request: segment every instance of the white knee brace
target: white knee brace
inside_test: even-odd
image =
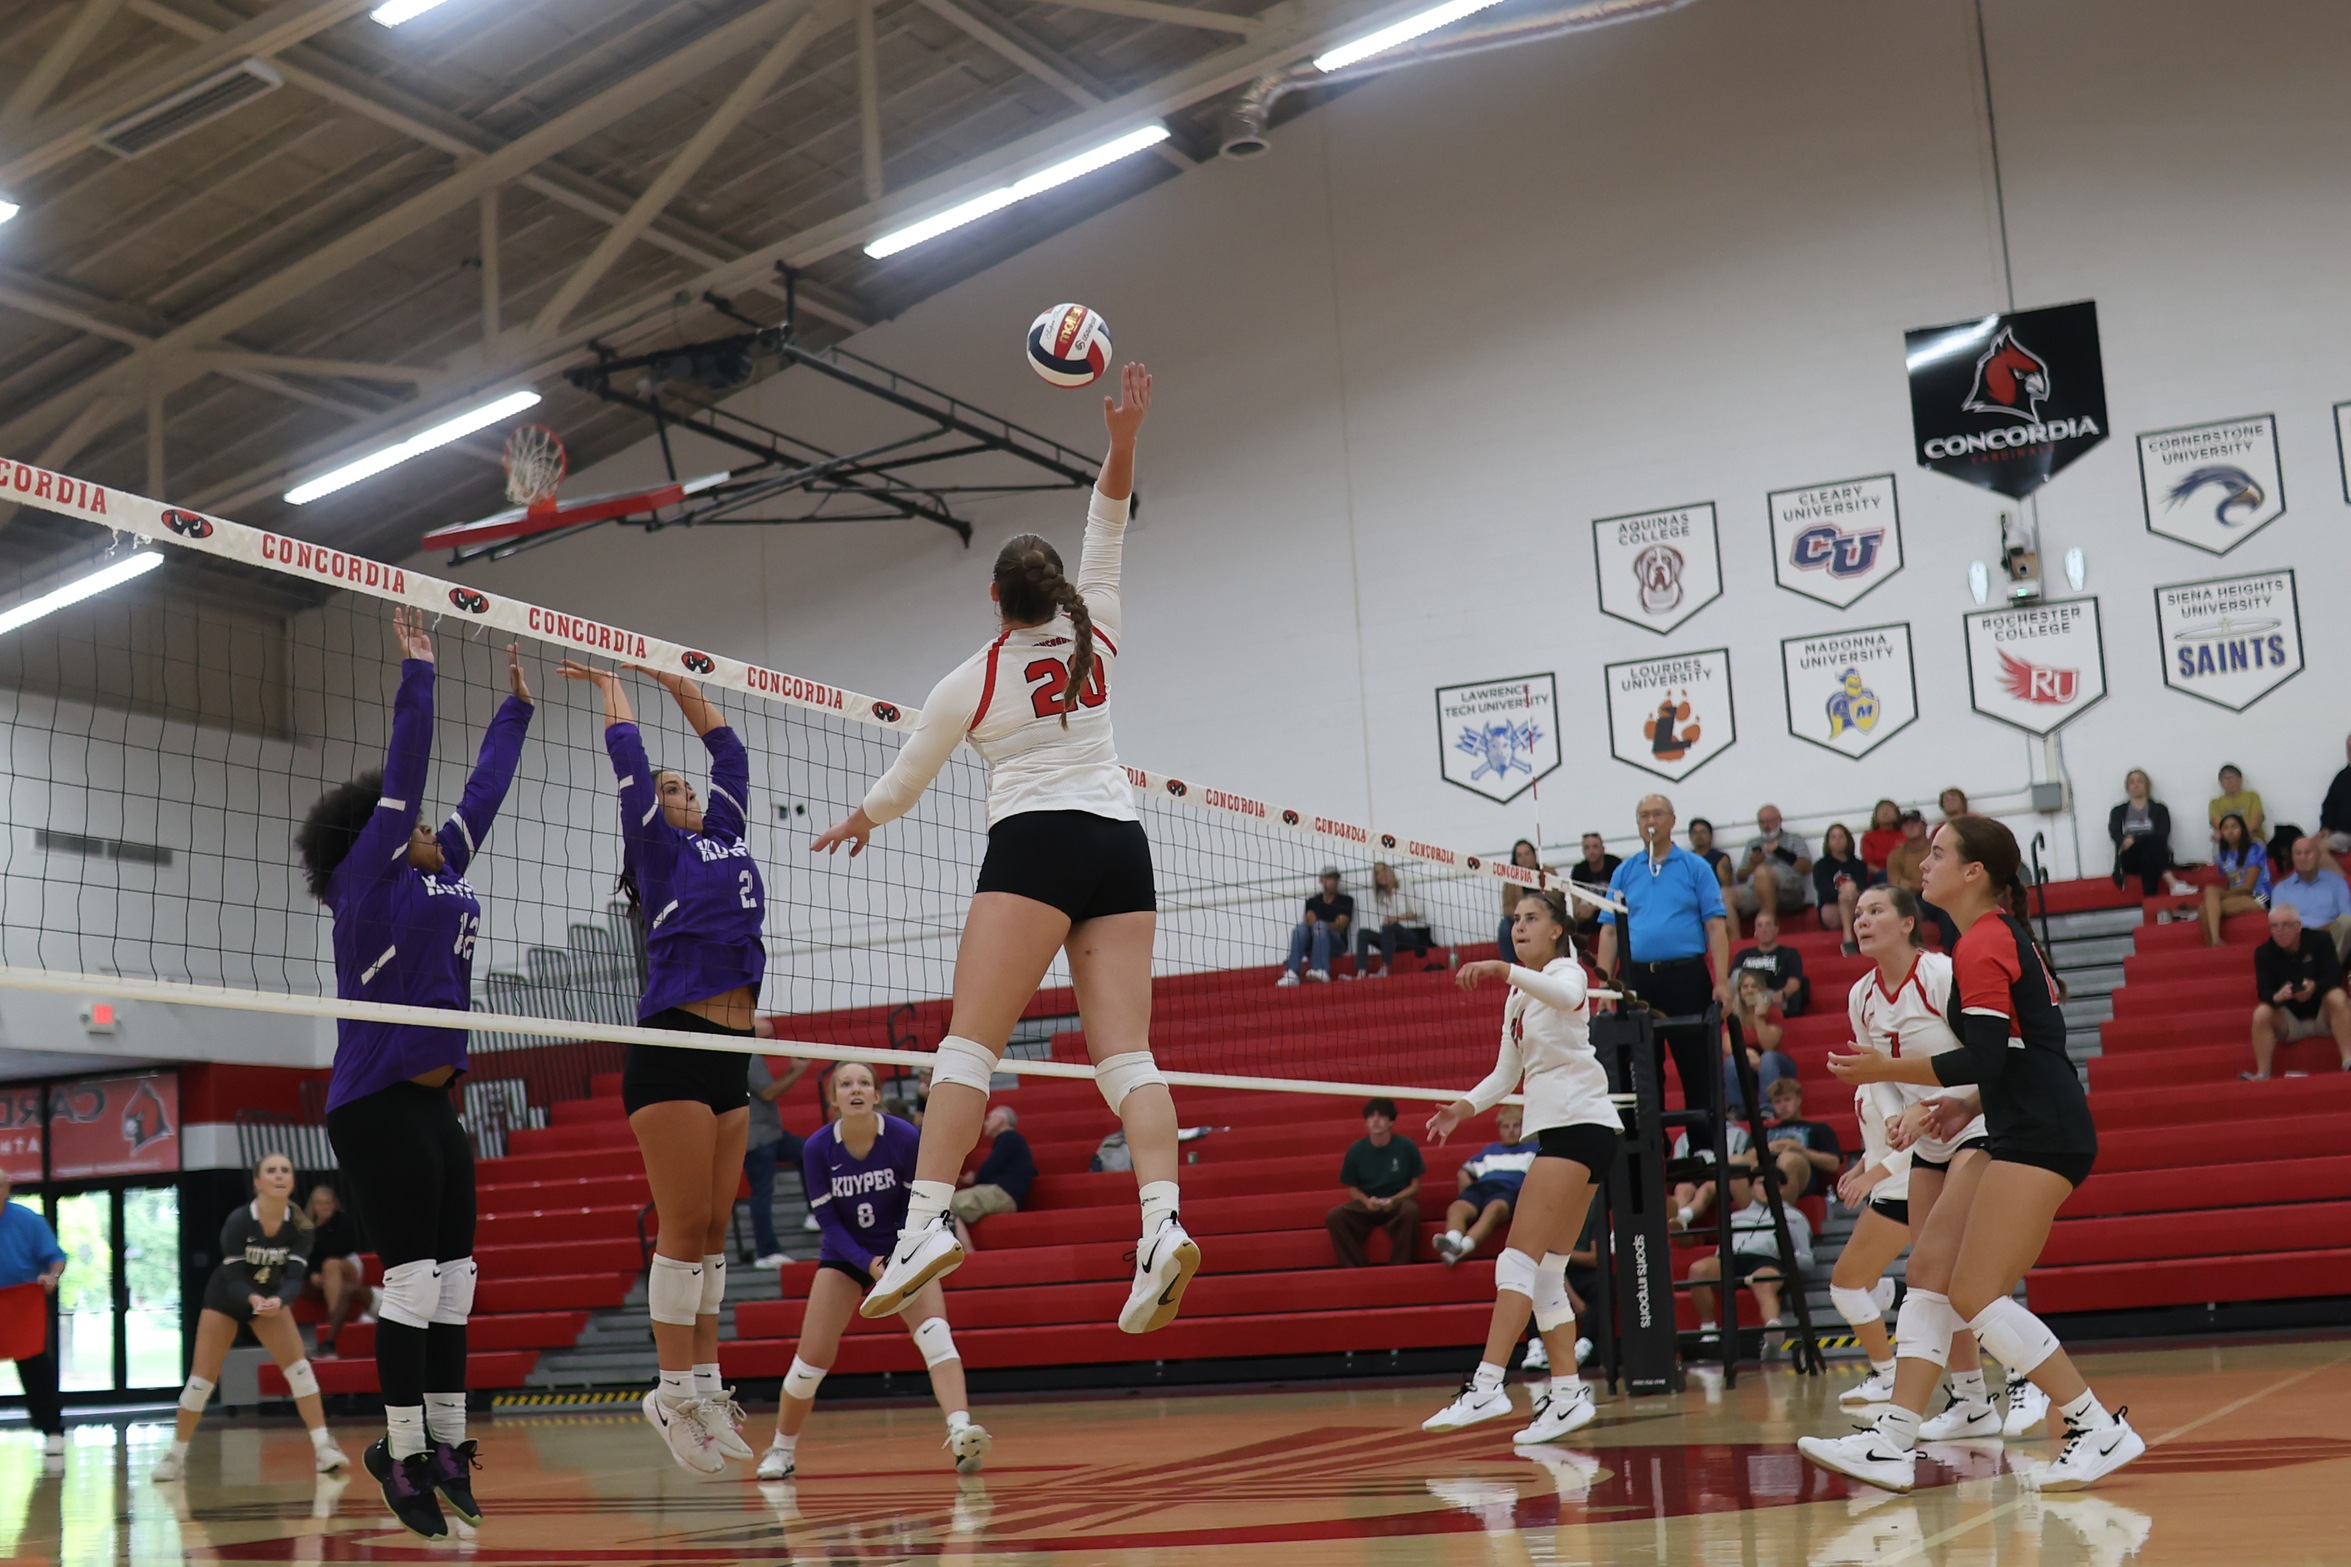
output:
[[[430,1319],[433,1324],[463,1326],[468,1322],[474,1301],[478,1279],[478,1268],[474,1258],[469,1256],[439,1263],[439,1299]]]
[[[971,1088],[985,1096],[990,1091],[997,1055],[975,1041],[951,1034],[943,1039],[937,1049],[933,1074],[933,1085],[952,1083]]]
[[[798,1400],[812,1400],[826,1374],[826,1369],[813,1366],[796,1356],[782,1383],[782,1391]]]
[[[699,1315],[709,1316],[720,1314],[723,1308],[727,1289],[728,1263],[724,1253],[705,1254],[702,1260],[702,1272],[699,1301]]]
[[[1537,1268],[1535,1278],[1533,1319],[1538,1330],[1547,1334],[1572,1326],[1576,1315],[1564,1275],[1570,1258],[1566,1254],[1546,1253]]]
[[[430,1260],[415,1260],[386,1269],[378,1295],[376,1311],[380,1319],[420,1330],[428,1327],[440,1305],[441,1285],[437,1264]]]
[[[190,1375],[178,1401],[178,1407],[186,1412],[202,1414],[216,1386],[213,1381],[197,1375]]]
[[[1872,1291],[1849,1289],[1832,1286],[1830,1293],[1833,1305],[1845,1322],[1855,1327],[1881,1319],[1882,1312]]]
[[[1898,1358],[1925,1360],[1939,1367],[1947,1365],[1952,1338],[1963,1324],[1945,1295],[1914,1287],[1908,1292],[1898,1313],[1896,1336]]]
[[[1135,1089],[1148,1085],[1168,1086],[1166,1079],[1157,1066],[1151,1051],[1147,1049],[1110,1056],[1094,1066],[1094,1075],[1097,1086],[1114,1115],[1121,1114],[1124,1099]]]
[[[912,1337],[928,1368],[934,1368],[943,1362],[960,1359],[948,1323],[942,1316],[925,1320],[915,1328]]]
[[[1538,1265],[1533,1257],[1517,1249],[1505,1249],[1495,1260],[1495,1283],[1497,1292],[1517,1292],[1532,1300],[1536,1299]]]
[[[1984,1309],[1969,1323],[1982,1349],[2006,1366],[2017,1377],[2026,1377],[2062,1347],[2054,1334],[2042,1320],[2013,1298],[2003,1297]]]
[[[647,1291],[649,1314],[653,1322],[677,1326],[694,1326],[699,1312],[702,1293],[703,1266],[656,1253],[649,1268]]]
[[[315,1373],[309,1361],[305,1358],[284,1369],[283,1374],[292,1395],[298,1398],[317,1396],[320,1390]]]

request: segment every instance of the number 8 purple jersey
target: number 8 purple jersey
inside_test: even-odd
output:
[[[837,1134],[838,1122],[829,1123],[804,1141],[803,1170],[812,1210],[823,1231],[819,1257],[848,1263],[862,1273],[891,1249],[904,1222],[920,1139],[919,1129],[904,1119],[884,1114],[874,1144],[862,1160],[845,1147]]]

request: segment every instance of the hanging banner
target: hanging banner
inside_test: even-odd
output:
[[[1791,735],[1857,761],[1915,721],[1918,715],[1910,626],[1906,622],[1781,640],[1788,729]]]
[[[2034,734],[2045,735],[2059,729],[2104,698],[2106,683],[2099,610],[2095,597],[2014,608],[1970,612],[1963,616],[1973,708],[1983,715]]]
[[[1663,634],[1676,628],[1721,595],[1722,587],[1715,505],[1702,503],[1597,520],[1592,525],[1601,612]]]
[[[2147,530],[2215,554],[2225,554],[2286,512],[2274,415],[2264,415],[2145,433],[2137,436]]]
[[[13,1184],[38,1185],[44,1177],[43,1135],[40,1087],[13,1087],[0,1092],[0,1172]]]
[[[1670,780],[1686,777],[1735,744],[1729,652],[1718,649],[1605,665],[1612,755],[1617,759]]]
[[[2335,404],[2333,410],[2338,441],[2338,463],[2346,503],[2351,503],[2351,401]]]
[[[60,1083],[50,1089],[50,1174],[59,1180],[130,1174],[176,1172],[180,1167],[180,1125],[177,1072],[164,1071]]]
[[[2174,689],[2234,711],[2243,711],[2303,670],[2304,662],[2295,571],[2286,570],[2156,587],[2155,591],[2165,683]]]
[[[1905,335],[1917,459],[1922,466],[2014,498],[2027,496],[2104,440],[2108,422],[2095,303],[2084,301],[1908,331]]]
[[[1437,731],[1441,774],[1446,781],[1501,803],[1512,801],[1561,765],[1554,675],[1547,673],[1436,689]]]
[[[1782,588],[1840,607],[1847,607],[1902,569],[1902,551],[1894,475],[1886,474],[1773,492],[1766,497],[1773,535],[1775,579]]]

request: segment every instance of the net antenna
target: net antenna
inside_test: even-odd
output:
[[[519,426],[506,438],[501,461],[506,475],[505,490],[508,500],[534,516],[554,512],[557,493],[568,470],[568,456],[560,437],[550,428],[536,423]]]

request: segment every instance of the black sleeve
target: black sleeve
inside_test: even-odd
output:
[[[2320,815],[2320,826],[2327,831],[2351,831],[2351,766],[2336,773],[2325,796]]]
[[[2010,1018],[1987,1013],[1964,1012],[1959,1031],[1962,1049],[1945,1051],[1929,1058],[1938,1080],[1944,1086],[1963,1086],[1973,1084],[1988,1088],[1999,1082],[2011,1052],[2008,1047]]]
[[[1783,946],[1777,950],[1782,960],[1781,980],[1783,985],[1787,979],[1804,979],[1804,968],[1801,954],[1791,946]],[[1830,902],[1835,902],[1832,895]]]
[[[2303,938],[2304,947],[2316,960],[2315,993],[2323,995],[2327,991],[2342,987],[2344,980],[2343,968],[2334,948],[2332,938],[2324,930],[2306,931]]]
[[[2257,948],[2254,955],[2255,982],[2258,1002],[2269,1003],[2286,981],[2284,967],[2286,955],[2277,947],[2274,941],[2266,941]]]
[[[2172,830],[2172,821],[2168,807],[2159,802],[2151,802],[2150,815],[2152,834],[2160,842],[2168,844]]]
[[[2127,809],[2127,801],[2116,805],[2110,811],[2108,822],[2109,839],[2119,847],[2123,835]]]

